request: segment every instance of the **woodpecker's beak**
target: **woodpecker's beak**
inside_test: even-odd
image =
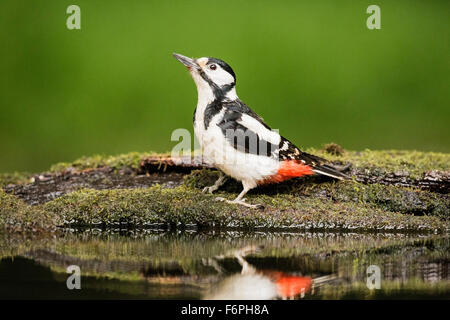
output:
[[[191,70],[192,68],[199,71],[200,70],[201,70],[200,66],[195,62],[195,60],[185,56],[175,53],[173,53],[173,56],[179,61]]]

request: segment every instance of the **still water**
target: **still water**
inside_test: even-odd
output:
[[[0,236],[0,298],[49,299],[88,299],[92,298],[149,299],[414,299],[419,298],[450,299],[450,241],[448,236],[392,233],[348,233],[314,232],[288,233],[278,232],[196,231],[138,230],[113,230],[105,231],[91,229],[87,230],[66,230],[56,236],[40,238],[28,238],[4,234]],[[76,265],[80,268],[80,289],[68,290],[67,285],[67,266]]]

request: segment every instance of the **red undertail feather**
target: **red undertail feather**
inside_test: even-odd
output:
[[[292,178],[305,176],[308,175],[313,175],[315,174],[312,168],[298,160],[286,160],[282,161],[277,173],[273,176],[263,181],[263,183],[276,183],[284,181]]]

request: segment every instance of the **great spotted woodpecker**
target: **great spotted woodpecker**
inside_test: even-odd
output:
[[[174,57],[187,67],[197,87],[198,95],[198,100],[194,115],[194,131],[202,149],[203,155],[206,161],[219,170],[220,174],[219,178],[211,187],[207,187],[202,191],[212,193],[226,182],[226,175],[242,182],[243,191],[232,201],[219,197],[215,199],[254,208],[261,206],[246,203],[243,197],[250,190],[260,185],[271,183],[278,183],[292,178],[318,174],[332,177],[338,179],[345,179],[350,178],[322,158],[303,152],[288,140],[272,129],[252,110],[238,98],[235,87],[236,81],[236,76],[232,68],[222,60],[208,57],[193,59],[174,53]]]

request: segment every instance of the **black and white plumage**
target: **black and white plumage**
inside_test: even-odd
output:
[[[231,201],[221,198],[217,199],[240,204],[250,207],[256,207],[245,202],[244,195],[251,189],[262,184],[279,182],[292,178],[307,175],[320,174],[339,179],[349,178],[334,167],[327,163],[325,159],[303,152],[277,132],[272,130],[259,116],[239,99],[235,90],[236,76],[232,68],[226,63],[220,59],[204,57],[195,60],[175,53],[174,57],[188,68],[196,84],[198,93],[198,100],[194,115],[194,129],[196,136],[200,143],[205,160],[225,174],[243,183],[243,190],[235,200]],[[204,192],[214,192],[225,182],[225,175],[223,173],[213,186],[205,188]]]

